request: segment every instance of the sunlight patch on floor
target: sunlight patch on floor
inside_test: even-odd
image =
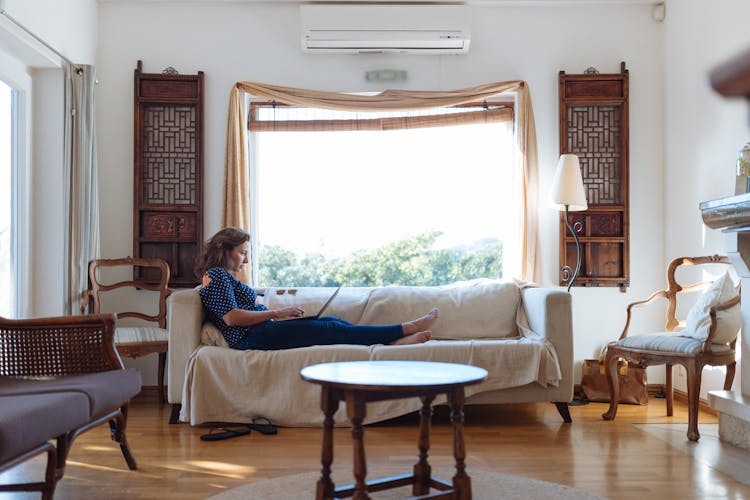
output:
[[[129,469],[126,468],[105,466],[71,460],[66,460],[66,467],[78,467],[85,468],[93,470],[101,471],[105,471],[115,473],[130,473]]]
[[[230,463],[210,461],[195,460],[193,461],[187,461],[186,464],[192,466],[197,470],[208,471],[215,474],[231,478],[241,478],[250,477],[257,472],[257,468],[252,466],[242,466]]]
[[[93,445],[85,445],[84,448],[88,451],[92,451],[107,452],[115,450],[116,449],[109,446]]]

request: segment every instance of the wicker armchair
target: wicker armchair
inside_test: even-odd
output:
[[[111,314],[95,315],[13,320],[0,317],[0,422],[0,471],[10,468],[40,453],[47,452],[48,458],[46,477],[43,483],[0,485],[0,491],[42,491],[42,498],[51,498],[57,481],[63,477],[67,457],[74,439],[83,432],[106,421],[110,424],[112,439],[118,443],[129,468],[134,471],[137,467],[125,437],[129,399],[139,392],[141,384],[140,374],[134,369],[126,370],[114,346],[115,316]],[[51,444],[49,440],[56,440],[56,447]]]

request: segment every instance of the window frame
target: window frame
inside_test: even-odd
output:
[[[324,131],[335,132],[363,130],[355,126],[330,128],[320,124],[331,121],[339,123],[343,120],[308,120],[309,127],[302,126],[300,121],[294,122],[297,126],[279,130],[269,126],[263,130],[254,129],[251,124],[258,108],[263,107],[286,106],[295,106],[266,99],[256,99],[249,96],[246,102],[247,120],[247,146],[250,153],[249,158],[248,180],[250,192],[250,260],[249,265],[252,282],[257,283],[260,272],[260,264],[256,256],[260,255],[260,246],[257,220],[258,208],[258,197],[252,195],[258,188],[258,171],[259,151],[256,132],[269,131],[285,132],[304,131]],[[440,115],[426,115],[437,119],[433,122],[445,121],[444,125],[428,124],[425,127],[447,126],[454,126],[464,124],[499,122],[509,122],[511,129],[515,131],[517,96],[506,100],[505,96],[479,102],[475,101],[449,107],[454,108],[468,107],[484,109],[471,112]],[[472,120],[464,118],[461,123],[456,123],[452,117],[459,115],[469,115],[473,113],[482,113],[487,111],[495,112],[494,120]],[[402,126],[391,126],[382,128],[372,127],[364,130],[392,130],[400,128],[416,128],[403,122]],[[359,120],[347,120],[355,123]],[[372,111],[361,111],[364,113]]]

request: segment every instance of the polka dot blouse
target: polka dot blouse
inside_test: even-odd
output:
[[[230,347],[235,347],[248,330],[246,326],[229,326],[222,319],[225,314],[234,309],[241,309],[251,311],[264,311],[268,310],[266,306],[256,303],[257,295],[253,289],[241,282],[222,267],[213,267],[206,272],[211,281],[199,291],[200,298],[211,322],[220,330]]]

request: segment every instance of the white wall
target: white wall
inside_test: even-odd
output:
[[[63,146],[63,77],[60,57],[42,43],[0,14],[0,76],[22,92],[23,120],[22,139],[23,149],[22,184],[19,195],[23,220],[29,221],[28,227],[20,228],[19,289],[20,314],[24,317],[63,314],[63,201],[62,196]],[[97,24],[98,18],[96,0],[36,0],[32,2],[21,0],[3,0],[0,6],[10,16],[62,56],[76,63],[91,64],[95,63]],[[12,75],[19,73],[25,76],[19,80]]]
[[[591,65],[603,72],[618,72],[621,60],[626,62],[631,76],[630,124],[631,172],[631,286],[626,294],[614,288],[573,289],[574,303],[575,358],[579,360],[597,355],[600,346],[617,337],[622,326],[625,304],[643,296],[661,285],[664,264],[662,204],[663,180],[663,24],[652,21],[650,5],[490,7],[473,8],[472,48],[467,56],[367,55],[315,56],[303,54],[300,49],[298,10],[294,4],[181,3],[177,4],[116,2],[99,5],[98,102],[98,131],[101,199],[106,201],[102,209],[102,251],[104,258],[126,255],[132,251],[133,109],[133,72],[137,60],[142,58],[145,72],[158,72],[170,65],[182,73],[205,72],[205,231],[207,236],[219,228],[223,160],[228,94],[234,81],[249,80],[308,88],[341,91],[375,91],[383,88],[364,80],[364,71],[377,68],[406,69],[409,76],[402,89],[453,89],[494,81],[522,79],[530,84],[537,125],[541,181],[540,198],[543,206],[558,156],[558,72],[579,73]],[[558,212],[542,209],[541,233],[544,285],[557,285]],[[150,362],[142,368],[151,371],[155,363]]]
[[[45,42],[74,63],[83,64],[93,64],[96,58],[97,14],[97,0],[1,0],[0,7],[22,25],[39,37]]]
[[[29,233],[29,255],[31,262],[29,277],[33,286],[28,316],[51,316],[64,314],[63,306],[64,248],[65,241],[64,228],[64,198],[63,193],[64,179],[63,175],[64,139],[63,123],[64,109],[64,80],[62,69],[37,69],[32,72],[33,77],[34,101],[31,117],[33,129],[29,178],[31,187],[29,215],[32,222]]]
[[[721,254],[725,252],[723,235],[702,225],[699,202],[734,195],[735,167],[738,151],[750,138],[749,116],[750,108],[743,100],[724,99],[711,89],[708,76],[711,69],[750,46],[750,36],[746,22],[750,17],[750,3],[745,0],[725,0],[710,2],[703,0],[668,0],[665,25],[665,168],[665,255],[668,260],[677,256]],[[709,390],[720,389],[723,382],[724,370],[707,368],[703,373],[702,397]],[[685,386],[679,371],[675,383]]]

